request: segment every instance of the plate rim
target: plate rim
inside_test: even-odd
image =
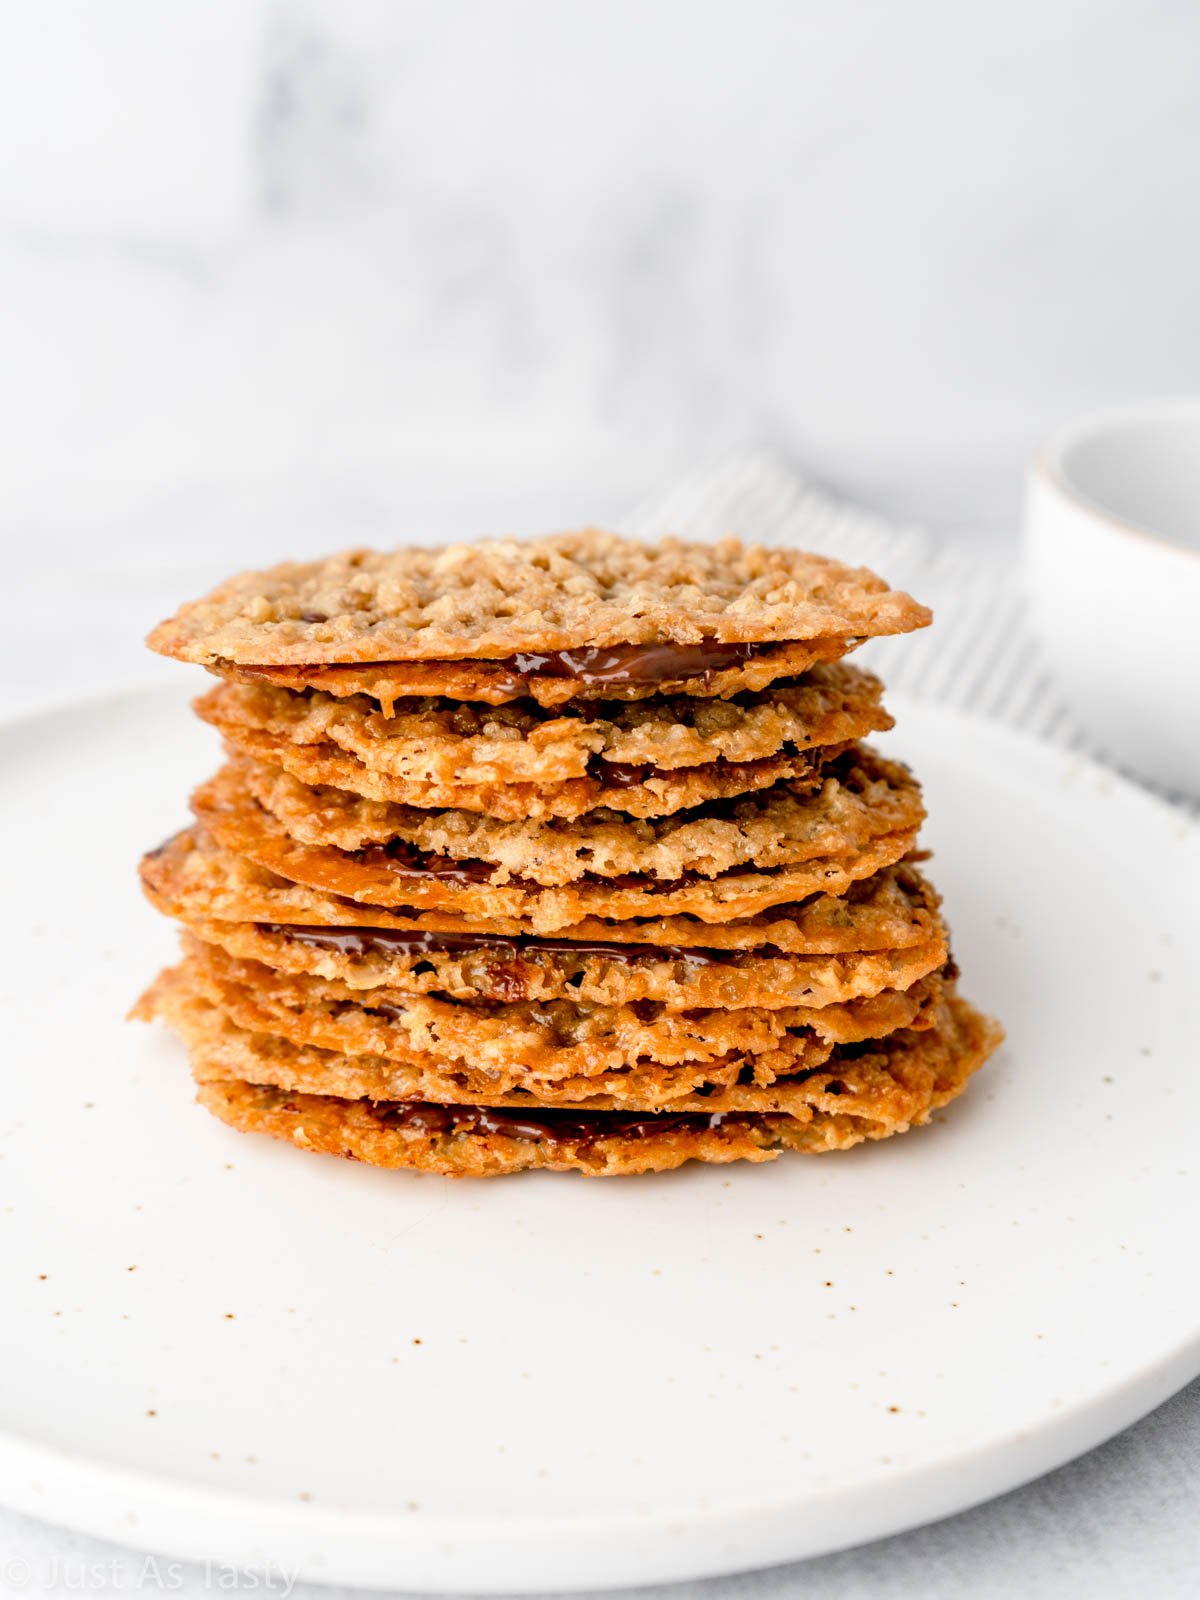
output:
[[[935,1524],[1026,1486],[1107,1442],[1150,1414],[1200,1375],[1200,1327],[1165,1355],[1102,1393],[1056,1412],[1048,1421],[943,1461],[900,1470],[885,1481],[706,1511],[574,1515],[459,1517],[423,1512],[418,1519],[377,1511],[361,1511],[218,1489],[113,1464],[0,1429],[0,1497],[6,1506],[59,1527],[174,1558],[221,1567],[294,1574],[297,1581],[362,1589],[457,1594],[571,1593],[728,1577],[833,1554]],[[468,1581],[442,1570],[467,1535],[469,1562],[487,1540],[496,1581]],[[800,1506],[821,1508],[832,1516],[829,1535],[794,1546],[785,1523]],[[651,1539],[651,1570],[622,1560],[604,1565],[616,1543]],[[510,1577],[503,1562],[537,1544],[549,1557],[539,1574]],[[732,1533],[768,1545],[761,1557],[739,1547],[714,1561],[702,1550]],[[868,1530],[849,1538],[833,1530],[861,1513],[865,1501],[872,1510]],[[981,1475],[950,1498],[940,1491],[966,1464]],[[47,1506],[47,1478],[77,1509]],[[285,1554],[263,1555],[263,1542],[301,1541]],[[587,1581],[577,1575],[581,1555],[591,1563]],[[13,1489],[18,1474],[28,1477],[24,1490]],[[920,1507],[899,1504],[906,1491]],[[176,1517],[199,1528],[186,1534]],[[324,1544],[318,1565],[312,1547]],[[207,1540],[224,1540],[223,1552]]]

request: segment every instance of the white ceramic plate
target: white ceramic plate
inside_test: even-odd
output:
[[[178,1556],[298,1568],[310,1578],[408,1588],[487,1591],[644,1583],[764,1565],[869,1539],[958,1510],[1057,1465],[1145,1413],[1200,1369],[1200,1283],[1193,1262],[1200,1113],[1196,835],[1175,815],[1098,769],[988,725],[902,703],[892,745],[926,780],[936,858],[969,994],[1006,1020],[1011,1041],[963,1099],[923,1132],[845,1155],[605,1183],[537,1174],[487,1185],[377,1172],[232,1133],[194,1106],[181,1048],[163,1031],[122,1022],[125,1007],[172,949],[171,931],[139,899],[135,858],[182,822],[188,785],[214,764],[214,739],[185,715],[182,694],[142,691],[7,726],[1,737],[6,1008],[5,1083],[0,1112],[0,1499],[42,1517]]]

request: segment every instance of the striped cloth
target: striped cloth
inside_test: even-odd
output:
[[[1061,699],[1028,626],[1015,549],[995,542],[954,544],[913,528],[897,525],[815,488],[771,454],[756,452],[738,456],[686,478],[672,490],[637,507],[625,522],[626,531],[650,537],[672,532],[708,539],[732,532],[768,543],[792,544],[874,569],[894,587],[908,590],[934,610],[935,626],[914,636],[871,641],[860,656],[891,686],[928,700],[1003,723],[1059,745],[1104,760]],[[1188,812],[1200,816],[1200,803],[1155,790]]]

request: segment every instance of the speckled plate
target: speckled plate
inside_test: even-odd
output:
[[[184,820],[187,787],[215,761],[215,740],[186,715],[183,693],[139,692],[52,712],[0,732],[6,1001],[5,1089],[0,1116],[0,1498],[33,1514],[174,1555],[297,1569],[310,1578],[407,1588],[488,1591],[645,1583],[768,1564],[873,1538],[959,1509],[1045,1471],[1139,1417],[1200,1369],[1200,1278],[1192,1269],[1197,1208],[1200,845],[1180,818],[1097,768],[987,725],[893,700],[900,728],[888,741],[926,780],[937,881],[945,890],[967,993],[1006,1020],[1011,1041],[963,1100],[915,1135],[841,1156],[604,1183],[538,1175],[481,1185],[373,1171],[235,1135],[194,1107],[180,1047],[163,1032],[123,1022],[124,1009],[172,947],[171,932],[139,899],[136,856]]]

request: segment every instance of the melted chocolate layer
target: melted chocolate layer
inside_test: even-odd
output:
[[[618,763],[596,756],[588,761],[588,775],[609,787],[621,789],[639,786],[652,777],[661,774],[662,770],[649,763]]]
[[[541,955],[575,957],[599,956],[632,964],[641,961],[681,960],[703,966],[726,964],[745,952],[710,950],[651,944],[521,937],[468,932],[458,933],[349,926],[314,926],[259,923],[260,930],[300,944],[352,956],[398,952],[462,954],[479,950],[493,952],[507,960],[534,959]],[[756,959],[777,957],[781,954],[774,946],[756,946],[753,953]]]
[[[590,687],[680,681],[710,674],[763,655],[777,648],[773,643],[721,643],[711,640],[695,645],[664,644],[642,645],[621,645],[603,648],[587,647],[568,650],[518,654],[495,665],[523,676],[542,676],[571,679]]]
[[[619,691],[624,686],[700,683],[707,687],[715,675],[734,666],[782,652],[800,640],[727,643],[709,640],[693,645],[667,643],[576,648],[562,651],[522,652],[506,658],[466,657],[456,660],[404,660],[361,663],[363,670],[463,673],[474,669],[486,674],[489,689],[519,697],[533,678],[551,678],[578,684],[581,688]],[[238,672],[271,680],[279,669],[265,664],[241,664]],[[322,613],[310,612],[302,614],[300,620],[316,624],[328,620]],[[839,641],[846,651],[853,648],[862,640],[849,636]]]
[[[539,1108],[533,1115],[470,1105],[446,1105],[418,1102],[405,1104],[379,1104],[375,1109],[385,1126],[435,1134],[481,1133],[498,1135],[527,1142],[590,1144],[607,1137],[643,1138],[683,1131],[710,1131],[734,1119],[731,1114],[663,1113],[648,1115],[634,1115],[611,1112],[583,1114],[565,1110]]]
[[[407,841],[394,840],[385,845],[372,845],[351,853],[354,859],[364,865],[382,867],[399,878],[432,879],[463,885],[491,883],[497,868],[492,864],[474,859],[454,859],[420,851]],[[642,888],[648,893],[663,893],[690,886],[704,879],[701,873],[687,869],[672,880],[657,880],[638,874],[626,874],[605,878],[585,873],[583,881],[602,883],[617,890]],[[543,887],[532,880],[514,875],[505,880],[508,885],[537,892]]]
[[[366,865],[383,866],[399,877],[432,878],[465,885],[490,882],[496,869],[492,864],[472,859],[461,860],[421,851],[406,841],[394,840],[384,845],[372,845],[351,853],[355,859]]]

